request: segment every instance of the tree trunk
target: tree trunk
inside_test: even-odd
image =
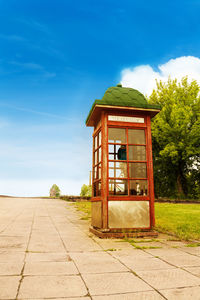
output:
[[[182,183],[182,178],[181,174],[178,174],[177,179],[177,188],[179,198],[181,195],[185,196],[185,194]]]

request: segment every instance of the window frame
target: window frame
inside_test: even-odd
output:
[[[93,138],[93,156],[92,173],[92,197],[96,198],[97,197],[101,197],[101,187],[102,171],[102,136],[101,127],[94,133]],[[97,190],[100,192],[95,195],[95,187],[96,183],[100,184],[100,189]],[[96,179],[95,175],[95,168],[97,168],[97,171],[98,175]],[[95,149],[95,138],[98,137],[97,140],[97,146]],[[99,134],[101,134],[101,143],[99,143]],[[97,152],[97,161],[95,161],[95,156]],[[99,154],[101,153],[101,157],[98,156],[100,156]],[[100,149],[101,151],[99,151]]]
[[[137,125],[130,124],[116,125],[112,124],[114,125],[108,123],[107,146],[107,155],[108,171],[107,175],[108,193],[107,197],[111,200],[110,198],[123,197],[123,200],[126,196],[128,199],[133,198],[140,200],[138,199],[145,200],[149,200],[150,198],[150,189],[149,176],[148,155],[148,148],[147,129],[146,124],[137,126]],[[109,163],[111,162],[123,162],[127,164],[127,177],[109,177]],[[128,193],[127,195],[111,194],[109,192],[109,188],[110,182],[115,180],[127,180]],[[130,177],[129,167],[131,163],[146,163],[147,176],[143,178],[134,177]],[[130,185],[130,180],[145,181],[147,182],[147,191],[148,191],[147,195],[135,195],[131,194]],[[126,139],[126,143],[117,143],[109,142],[109,129],[112,128],[125,129]],[[129,146],[144,146],[145,148],[146,159],[144,160],[129,160]],[[109,158],[110,153],[116,157],[116,153],[109,152],[109,145],[113,145],[115,146],[119,145],[122,146],[122,145],[126,146],[126,160],[110,159]],[[143,144],[129,143],[128,134],[128,130],[143,130],[145,135],[145,144]]]

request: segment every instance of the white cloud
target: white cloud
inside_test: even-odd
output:
[[[154,71],[154,69],[149,65],[142,65],[132,68],[127,68],[121,71],[121,82],[124,87],[129,87],[137,89],[141,92],[145,94],[150,95],[153,89],[156,88],[156,83],[155,79],[165,81],[167,81],[169,76],[173,79],[177,78],[178,80],[187,75],[189,80],[195,79],[194,80],[200,81],[200,59],[196,57],[190,56],[183,56],[175,59],[170,60],[164,64],[158,66],[158,71]]]

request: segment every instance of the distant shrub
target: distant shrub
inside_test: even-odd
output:
[[[92,195],[92,186],[90,185],[83,184],[81,188],[81,191],[80,196],[85,197],[91,197]]]
[[[60,191],[59,187],[55,184],[53,184],[51,188],[49,194],[50,192],[50,197],[55,198],[55,197],[59,197],[60,195]]]

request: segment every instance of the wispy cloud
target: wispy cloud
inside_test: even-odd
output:
[[[52,72],[46,72],[46,71],[43,73],[43,77],[47,79],[48,79],[56,77],[56,73]]]
[[[69,119],[65,117],[55,114],[53,114],[45,112],[35,110],[24,107],[20,107],[1,102],[0,105],[0,106],[19,111],[27,112],[28,113],[35,114],[48,117],[51,118],[55,118],[68,121],[72,119]]]
[[[23,42],[21,41],[26,41],[28,40],[23,37],[18,35],[10,35],[0,34],[0,38],[3,39],[11,41],[16,41]]]
[[[24,62],[14,61],[10,61],[9,64],[20,68],[32,71],[38,71],[43,78],[46,79],[50,79],[56,76],[56,73],[54,72],[50,72],[45,69],[42,65],[32,62]]]
[[[51,32],[49,28],[46,24],[39,22],[36,20],[32,19],[28,20],[24,19],[18,19],[16,20],[36,30],[49,35]]]
[[[30,62],[32,63],[23,63],[15,61],[10,61],[9,63],[13,65],[14,65],[24,68],[34,70],[44,70],[44,69],[41,65],[34,63]]]

